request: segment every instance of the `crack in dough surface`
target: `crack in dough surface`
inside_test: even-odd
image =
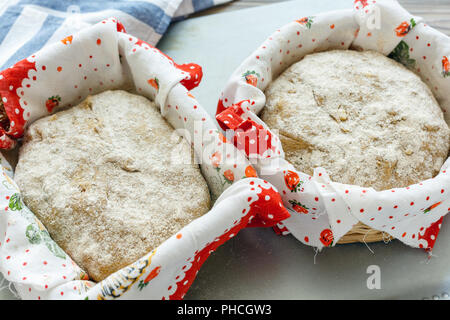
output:
[[[198,166],[192,162],[193,152],[185,140],[174,135],[174,129],[163,119],[154,103],[143,97],[119,90],[105,92],[88,98],[78,106],[41,119],[31,124],[26,134],[15,173],[15,180],[20,188],[26,204],[47,228],[52,237],[92,279],[99,281],[145,255],[190,222],[208,211],[210,206],[209,190]]]
[[[312,175],[314,167],[323,167],[328,170],[333,181],[373,188],[379,190],[406,186],[431,178],[437,174],[448,155],[450,131],[444,120],[443,113],[429,88],[418,76],[397,62],[373,51],[358,52],[349,50],[334,50],[309,55],[291,66],[269,85],[265,92],[266,104],[260,118],[272,129],[277,129],[288,161],[298,170]]]

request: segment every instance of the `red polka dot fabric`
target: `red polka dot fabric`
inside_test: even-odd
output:
[[[332,246],[356,224],[360,221],[374,229],[381,230],[408,245],[429,250],[433,248],[444,216],[450,211],[450,178],[448,171],[450,160],[446,161],[438,175],[434,178],[408,187],[378,192],[370,188],[333,182],[323,168],[316,168],[312,176],[299,172],[285,160],[281,144],[276,135],[257,117],[265,103],[264,90],[274,78],[288,67],[310,53],[324,50],[356,48],[360,50],[374,50],[389,56],[419,74],[429,86],[442,107],[446,121],[450,125],[450,38],[424,24],[420,18],[411,15],[395,1],[381,0],[356,0],[352,9],[324,13],[313,16],[300,17],[275,32],[236,69],[227,83],[219,100],[216,119],[222,128],[237,131],[233,142],[251,158],[256,160],[254,166],[260,176],[270,182],[279,190],[285,206],[291,214],[290,218],[278,224],[274,230],[279,234],[291,234],[305,244],[320,248]]]
[[[251,165],[244,152],[235,147],[233,143],[220,133],[216,125],[189,90],[197,86],[203,77],[201,67],[195,64],[178,65],[172,59],[143,41],[125,33],[125,28],[116,19],[111,18],[51,45],[0,73],[0,93],[9,121],[9,127],[0,127],[0,148],[9,149],[14,147],[29,123],[39,118],[77,104],[90,94],[131,85],[137,93],[155,101],[159,105],[162,116],[192,145],[215,204],[208,213],[188,225],[147,255],[98,283],[89,280],[89,276],[54,242],[45,227],[24,204],[19,190],[14,182],[12,168],[1,156],[0,195],[0,271],[8,281],[12,282],[20,297],[26,299],[182,299],[188,290],[205,260],[222,244],[233,237],[244,227],[272,227],[290,216],[277,191],[270,183],[258,178],[255,168]]]

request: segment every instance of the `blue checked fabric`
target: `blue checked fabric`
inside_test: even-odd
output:
[[[0,0],[0,70],[11,66],[18,61],[27,57],[49,43],[55,42],[84,28],[112,16],[117,18],[125,27],[127,32],[155,46],[166,31],[171,21],[182,19],[190,14],[232,0],[143,0],[139,1],[127,0],[110,0],[106,1],[96,0]]]

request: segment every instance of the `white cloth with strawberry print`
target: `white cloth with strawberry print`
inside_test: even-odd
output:
[[[446,121],[450,126],[450,38],[423,23],[421,18],[413,16],[403,9],[395,0],[355,0],[353,9],[323,13],[315,16],[303,17],[284,26],[273,34],[243,62],[231,76],[219,101],[216,117],[222,129],[234,130],[234,142],[239,149],[244,149],[249,157],[254,160],[259,175],[273,184],[281,194],[285,205],[292,215],[274,229],[279,233],[286,234],[291,233],[303,243],[316,247],[332,246],[356,224],[360,221],[374,229],[383,231],[410,246],[422,248],[431,251],[438,235],[443,217],[450,211],[450,159],[446,161],[436,177],[408,187],[377,192],[373,189],[333,182],[323,168],[316,168],[312,176],[299,172],[285,160],[280,141],[257,116],[265,104],[264,90],[272,80],[292,64],[300,60],[307,54],[318,51],[355,48],[361,50],[375,50],[400,62],[419,75],[430,87],[443,110]]]
[[[124,28],[115,18],[110,18],[43,49],[35,54],[0,73],[0,94],[8,119],[0,124],[0,149],[10,149],[16,146],[18,138],[22,136],[27,125],[38,118],[79,103],[88,95],[111,89],[133,87],[135,92],[157,102],[162,114],[175,129],[179,130],[193,146],[197,157],[203,160],[200,165],[215,202],[214,206],[208,213],[192,222],[151,252],[134,263],[118,271],[99,283],[90,282],[88,275],[51,239],[50,234],[23,202],[18,188],[13,179],[13,169],[1,156],[0,191],[0,271],[7,280],[12,282],[20,297],[26,299],[180,299],[184,297],[203,263],[215,249],[247,226],[273,226],[290,215],[282,204],[281,197],[269,183],[256,177],[256,172],[243,154],[224,138],[213,121],[188,90],[198,85],[202,76],[201,68],[194,64],[178,65],[170,58],[148,44],[126,33]],[[200,144],[195,140],[200,134]]]

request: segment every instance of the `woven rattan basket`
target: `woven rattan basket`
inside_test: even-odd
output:
[[[346,244],[351,243],[362,242],[366,243],[383,241],[386,242],[392,240],[392,237],[385,233],[371,228],[364,224],[359,221],[349,232],[342,237],[340,239],[337,243],[340,244]]]
[[[357,0],[352,9],[321,13],[313,16],[301,16],[278,29],[245,58],[230,76],[220,95],[215,116],[223,130],[242,130],[236,140],[245,145],[246,141],[254,145],[256,141],[270,141],[264,145],[256,144],[257,148],[247,148],[246,153],[258,160],[255,166],[260,176],[274,185],[280,193],[287,208],[291,210],[291,217],[278,226],[277,233],[291,234],[305,245],[319,248],[332,246],[337,243],[389,241],[391,236],[412,247],[432,249],[439,231],[443,216],[447,214],[450,207],[450,198],[447,193],[450,189],[449,160],[445,162],[437,176],[409,186],[396,186],[389,192],[379,191],[369,187],[365,193],[361,186],[333,181],[324,168],[319,167],[308,173],[299,171],[282,156],[283,148],[281,139],[259,117],[266,104],[265,91],[268,85],[290,66],[308,54],[330,50],[367,50],[376,51],[397,61],[419,74],[432,91],[444,112],[445,121],[450,124],[450,81],[450,58],[448,48],[448,37],[425,24],[420,17],[413,16],[393,0],[362,1]],[[299,206],[311,207],[311,212],[301,210]],[[249,127],[247,120],[256,123]],[[267,131],[274,137],[269,140]],[[258,138],[250,139],[255,132]]]

